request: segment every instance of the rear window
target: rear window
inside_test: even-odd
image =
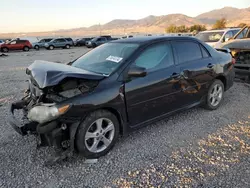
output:
[[[174,43],[173,41],[173,46],[177,55],[178,60],[179,64],[186,62],[187,62],[200,59],[202,58],[202,55],[200,47],[196,42],[188,41],[175,41]]]
[[[202,41],[205,42],[218,42],[222,37],[224,33],[225,32],[204,32],[197,34],[196,37],[197,38]]]

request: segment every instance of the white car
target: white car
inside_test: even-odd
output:
[[[196,37],[197,38],[204,42],[205,42],[209,45],[215,48],[221,48],[222,44],[225,42],[226,42],[237,33],[239,32],[241,28],[229,28],[231,29],[214,30],[204,31],[197,34]]]

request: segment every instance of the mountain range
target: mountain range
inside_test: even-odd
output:
[[[232,7],[225,7],[221,9],[216,9],[199,15],[195,17],[190,17],[186,15],[182,14],[171,14],[159,16],[155,16],[151,15],[142,19],[134,20],[120,19],[116,19],[102,25],[95,25],[88,27],[84,27],[69,29],[63,29],[55,31],[25,33],[25,35],[34,36],[50,36],[54,35],[67,36],[71,35],[72,36],[95,35],[104,34],[118,35],[128,33],[165,33],[165,28],[172,24],[179,26],[180,25],[190,26],[196,24],[203,24],[210,28],[218,19],[222,18],[226,18],[227,22],[227,26],[234,27],[243,22],[243,23],[250,24],[250,7],[248,8],[240,9]],[[9,33],[1,34],[0,32],[0,37],[16,37],[22,33]]]

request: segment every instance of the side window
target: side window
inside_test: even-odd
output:
[[[42,40],[38,43],[44,43],[45,41],[46,40]]]
[[[230,31],[229,31],[225,34],[224,41],[229,41],[227,40],[231,38],[232,36],[233,38],[233,33]]]
[[[52,42],[54,43],[58,43],[58,40],[60,39],[57,39]]]
[[[16,44],[18,42],[15,41],[13,41],[9,44]]]
[[[59,42],[66,42],[66,40],[64,39],[58,39]]]
[[[246,34],[248,29],[246,27],[236,38],[236,39],[240,39],[244,38]]]
[[[202,58],[202,56],[199,44],[196,43],[191,41],[176,41],[172,43],[177,54],[179,64],[190,61],[197,60]]]
[[[233,31],[233,36],[234,36],[240,31],[238,30],[233,30],[232,33]]]
[[[19,44],[23,44],[27,41],[23,40],[19,40],[15,43]]]
[[[201,45],[200,46],[203,58],[207,58],[210,57],[210,56],[205,48]]]
[[[174,64],[172,49],[170,43],[163,43],[155,45],[149,47],[144,50],[134,62],[133,65],[146,68],[148,72],[151,72],[165,68],[166,68]]]
[[[98,37],[97,41],[101,41],[103,39],[99,38]]]

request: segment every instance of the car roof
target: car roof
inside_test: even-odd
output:
[[[111,43],[130,43],[145,44],[155,42],[167,40],[185,39],[190,40],[194,40],[199,41],[196,38],[187,36],[147,36],[143,37],[137,37],[121,39],[117,40],[111,41]]]
[[[242,28],[229,28],[225,29],[221,29],[215,30],[217,29],[211,30],[209,30],[200,32],[200,33],[204,33],[215,32],[224,32],[234,30],[239,30]]]

